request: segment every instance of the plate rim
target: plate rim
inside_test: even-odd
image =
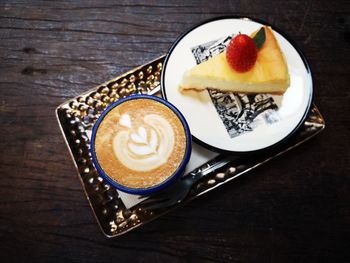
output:
[[[234,16],[221,16],[205,20],[193,26],[187,30],[182,33],[172,44],[167,53],[165,59],[163,63],[163,68],[161,74],[160,83],[160,87],[161,95],[164,99],[168,101],[165,88],[164,87],[164,81],[166,70],[167,65],[171,55],[173,51],[177,45],[184,37],[197,28],[205,24],[216,21],[221,20],[227,19],[242,20],[246,21],[255,22],[272,27],[274,31],[278,33],[288,41],[292,46],[296,50],[300,57],[310,78],[310,91],[308,103],[304,113],[300,120],[293,130],[289,133],[282,139],[266,147],[254,150],[244,151],[235,151],[223,149],[216,147],[205,142],[199,139],[192,134],[191,133],[193,141],[210,150],[220,153],[236,154],[239,155],[260,153],[266,151],[276,148],[286,142],[289,138],[293,136],[297,130],[301,127],[307,117],[314,99],[314,93],[313,76],[311,68],[309,63],[305,55],[294,41],[284,33],[273,25],[263,20],[250,17],[242,16]]]

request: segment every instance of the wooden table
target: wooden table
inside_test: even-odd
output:
[[[1,262],[202,262],[345,262],[350,260],[350,197],[349,193],[350,159],[349,145],[350,109],[349,75],[350,41],[350,1],[323,1],[143,1],[49,1],[0,1],[0,86],[1,90],[0,105],[1,126],[0,157],[1,170],[0,191],[0,250]],[[86,199],[56,120],[54,110],[60,103],[126,71],[164,54],[180,33],[203,20],[223,15],[247,16],[264,20],[285,32],[303,50],[313,69],[315,94],[314,99],[326,121],[326,129],[314,139],[244,176],[138,229],[116,239],[106,239],[101,233]]]

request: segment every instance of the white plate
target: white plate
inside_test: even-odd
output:
[[[239,33],[249,34],[260,28],[264,24],[245,18],[221,18],[202,23],[186,32],[174,43],[169,52],[164,63],[161,80],[162,96],[176,106],[184,115],[190,127],[191,133],[196,141],[214,150],[234,152],[251,152],[261,150],[276,145],[291,135],[305,119],[312,101],[313,86],[311,72],[304,56],[283,36],[274,30],[275,36],[287,61],[291,84],[287,91],[281,96],[266,94],[249,95],[228,93],[224,94],[216,94],[217,99],[212,99],[216,96],[206,91],[199,93],[194,92],[194,96],[183,95],[177,90],[184,72],[197,64],[201,59],[224,50],[224,44],[229,41],[226,37]],[[197,52],[192,51],[193,47],[197,47]],[[225,99],[224,103],[219,101]],[[203,48],[198,48],[200,44]]]

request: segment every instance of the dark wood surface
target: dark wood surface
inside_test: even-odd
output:
[[[350,52],[350,1],[143,1],[30,1],[17,0],[0,2],[0,110],[1,122],[0,161],[1,169],[0,192],[0,262],[243,262],[350,262],[350,168],[349,136],[350,120],[349,64]],[[89,206],[55,118],[54,109],[62,102],[128,70],[164,54],[180,33],[203,20],[224,15],[246,16],[265,20],[285,32],[303,50],[313,69],[315,94],[314,99],[326,121],[326,129],[311,141],[242,177],[144,226],[116,239],[107,239],[102,235]]]

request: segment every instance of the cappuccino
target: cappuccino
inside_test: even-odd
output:
[[[160,185],[175,174],[188,154],[188,140],[190,140],[182,119],[160,99],[148,98],[151,96],[133,96],[133,98],[128,99],[109,110],[102,118],[96,129],[92,146],[95,159],[99,166],[108,177],[118,184],[127,188],[138,189],[145,189]]]

